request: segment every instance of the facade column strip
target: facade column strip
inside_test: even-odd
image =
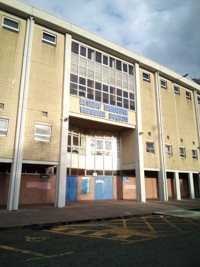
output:
[[[175,186],[176,196],[176,200],[181,200],[181,193],[180,188],[179,173],[177,172],[174,173]]]
[[[155,75],[155,84],[156,94],[157,114],[158,123],[159,141],[159,145],[160,159],[160,163],[159,182],[159,186],[160,200],[163,201],[168,201],[167,179],[166,174],[165,151],[164,148],[163,125],[162,118],[162,110],[161,99],[159,81],[159,72],[156,72]]]
[[[197,95],[197,91],[196,90],[193,92],[194,96],[194,101],[195,109],[196,121],[197,127],[198,143],[198,148],[200,152],[200,120],[199,107]]]
[[[69,119],[69,100],[70,80],[70,76],[71,54],[71,42],[72,40],[71,35],[67,34],[65,36],[65,47],[64,68],[64,74],[62,104],[62,111],[61,126],[60,145],[60,149],[59,162],[57,168],[56,186],[55,205],[57,207],[64,207],[65,205],[66,193],[66,187],[67,165],[67,151],[68,141]]]
[[[144,163],[143,146],[142,125],[142,121],[141,100],[141,94],[140,81],[139,64],[135,62],[135,83],[136,113],[136,117],[135,138],[135,165],[136,179],[137,197],[137,201],[142,202],[146,202],[145,186],[144,169]]]
[[[20,93],[19,97],[18,110],[16,128],[15,141],[14,152],[14,156],[11,169],[9,188],[8,196],[7,209],[10,210],[18,210],[21,179],[21,175],[23,155],[23,150],[24,138],[25,128],[26,116],[27,100],[29,83],[30,69],[31,59],[32,43],[33,35],[34,21],[32,17],[31,17],[26,20],[27,22],[25,40],[24,50],[23,54],[22,69],[20,87]]]
[[[191,199],[195,199],[194,183],[193,177],[193,173],[191,172],[188,173],[188,177],[189,191],[190,197]]]

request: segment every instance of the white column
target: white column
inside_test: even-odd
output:
[[[174,173],[175,186],[176,196],[176,200],[181,200],[180,184],[179,177],[179,173],[177,172]]]
[[[66,186],[67,164],[67,151],[68,139],[69,117],[69,101],[70,75],[71,53],[71,35],[67,34],[65,36],[65,49],[64,70],[63,95],[62,104],[62,110],[61,127],[60,154],[59,163],[57,169],[56,185],[55,206],[58,207],[64,207],[65,205],[66,193]]]
[[[197,96],[197,91],[195,91],[193,92],[194,96],[194,103],[195,107],[196,121],[197,128],[198,142],[198,148],[200,153],[200,121],[199,106]]]
[[[139,66],[136,62],[135,64],[135,89],[136,109],[136,118],[135,139],[135,169],[136,175],[137,195],[137,201],[142,202],[146,202],[145,187],[144,168],[143,147],[142,125],[142,123],[141,101],[140,82]]]
[[[166,174],[165,152],[164,147],[163,128],[162,117],[162,109],[160,92],[159,73],[160,72],[156,72],[155,75],[155,81],[156,97],[157,109],[158,129],[159,136],[158,140],[159,142],[160,162],[159,181],[159,186],[160,200],[163,201],[168,201],[167,179]]]
[[[8,210],[17,210],[18,208],[20,188],[21,178],[21,174],[23,154],[24,134],[25,130],[26,112],[29,81],[30,67],[31,57],[32,43],[33,33],[34,21],[32,17],[27,19],[27,23],[25,39],[24,52],[23,54],[22,69],[20,87],[20,91],[18,107],[18,113],[16,127],[15,145],[14,152],[14,156],[12,165],[11,170],[9,187],[7,207]]]
[[[193,174],[194,173],[190,172],[188,173],[188,177],[189,191],[190,197],[191,199],[195,199],[194,185]]]

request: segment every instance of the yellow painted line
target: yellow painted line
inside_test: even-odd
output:
[[[51,255],[46,255],[42,257],[33,258],[27,259],[26,261],[42,260],[40,259],[42,258],[43,259],[52,258],[65,256],[74,254],[74,252],[72,251],[63,253],[59,254]]]
[[[160,218],[161,218],[167,223],[174,228],[179,232],[184,232],[174,224],[171,222],[165,217],[161,215],[160,214]]]
[[[85,230],[77,230],[66,232],[70,235],[77,235],[82,234],[86,232],[90,231],[92,230],[83,229]]]
[[[102,232],[96,232],[89,234],[89,236],[94,237],[100,237],[105,235],[108,233]]]
[[[200,224],[197,223],[187,218],[185,218],[185,221],[187,221],[196,226],[200,227]]]
[[[115,239],[123,239],[123,240],[128,238],[132,236],[133,235],[122,235],[124,234],[115,236]]]
[[[123,219],[123,227],[126,228],[127,228],[127,224],[126,219]]]
[[[145,223],[153,234],[157,233],[156,232],[154,228],[152,226],[146,219],[145,217],[142,217],[145,222]]]
[[[47,255],[35,252],[30,251],[17,248],[7,246],[3,245],[0,244],[0,248],[2,249],[11,251],[18,252],[26,254],[31,254],[36,256],[43,257]]]

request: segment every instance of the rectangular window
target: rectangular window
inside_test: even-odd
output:
[[[2,103],[0,103],[0,109],[4,110],[2,109],[4,109],[4,104]]]
[[[43,31],[42,42],[55,46],[56,46],[56,35]]]
[[[104,65],[108,65],[108,57],[104,55],[103,56],[103,63]]]
[[[101,63],[101,53],[100,52],[96,52],[96,62]]]
[[[35,124],[35,140],[41,141],[45,141],[50,142],[51,140],[51,126],[39,124]]]
[[[179,147],[180,157],[185,158],[186,158],[186,152],[184,147]]]
[[[154,144],[153,142],[148,142],[147,140],[146,145],[146,152],[151,153],[155,153]]]
[[[71,48],[73,53],[78,54],[79,54],[79,44],[74,42],[72,42],[72,48]]]
[[[180,94],[180,88],[178,86],[174,86],[174,93],[181,95]]]
[[[198,159],[198,157],[197,150],[194,150],[193,148],[192,153],[192,158],[194,159]]]
[[[149,82],[150,82],[150,75],[148,73],[144,73],[143,71],[143,80]]]
[[[161,80],[161,87],[165,89],[167,89],[167,82],[165,80]]]
[[[121,67],[122,63],[120,60],[116,60],[116,69],[121,71]]]
[[[200,104],[200,96],[197,97],[198,104]]]
[[[172,156],[172,146],[167,144],[165,146],[165,151],[166,155],[171,156]]]
[[[188,91],[186,91],[186,97],[187,99],[191,99],[191,93]]]
[[[8,126],[8,119],[0,119],[0,136],[7,136]]]
[[[11,19],[11,18],[4,17],[3,20],[2,28],[3,26],[3,28],[11,31],[16,32],[18,33],[19,31],[19,21]]]
[[[81,46],[80,53],[81,56],[86,57],[86,47]]]

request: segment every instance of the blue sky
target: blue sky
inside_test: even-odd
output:
[[[97,34],[134,52],[150,59],[182,75],[188,72],[189,74],[188,78],[200,77],[200,0],[22,0],[22,2],[32,5],[47,12],[55,15],[92,32]]]

